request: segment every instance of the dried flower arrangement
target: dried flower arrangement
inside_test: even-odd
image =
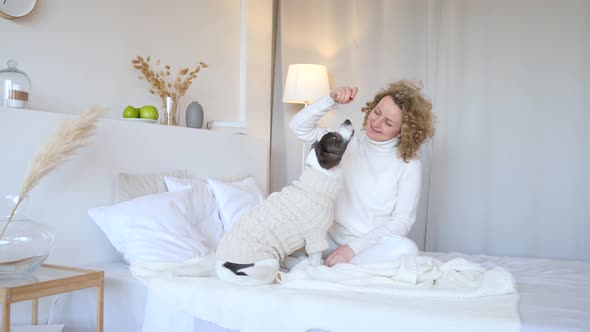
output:
[[[92,107],[85,113],[74,119],[64,120],[58,129],[41,150],[37,152],[31,164],[20,191],[18,199],[0,233],[0,239],[4,234],[7,227],[12,220],[16,211],[26,196],[39,182],[44,177],[48,174],[80,148],[86,145],[89,139],[94,133],[98,120],[105,110],[97,107]]]
[[[171,65],[165,65],[162,69],[160,66],[160,59],[157,59],[155,63],[156,68],[152,69],[150,65],[151,56],[143,57],[138,55],[132,62],[134,68],[138,70],[141,74],[138,78],[141,80],[145,79],[150,85],[149,93],[157,95],[162,99],[162,109],[173,108],[169,115],[165,112],[161,123],[168,124],[177,125],[178,121],[176,111],[180,97],[184,95],[191,85],[193,81],[202,68],[208,68],[207,63],[201,62],[193,69],[187,67],[179,69],[176,78],[171,77]],[[170,97],[172,105],[167,105],[167,97]]]

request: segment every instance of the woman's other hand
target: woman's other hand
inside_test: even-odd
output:
[[[325,260],[325,265],[329,267],[341,263],[348,263],[355,255],[354,251],[347,245],[342,245],[333,251]]]
[[[334,89],[330,92],[330,96],[336,103],[341,104],[347,104],[353,101],[357,93],[358,89],[357,87],[352,87],[344,86],[342,87],[338,87]]]

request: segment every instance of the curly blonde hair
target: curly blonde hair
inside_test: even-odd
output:
[[[431,102],[422,95],[421,90],[423,87],[409,81],[402,80],[389,85],[386,89],[381,90],[372,101],[366,103],[366,106],[361,109],[365,114],[363,126],[365,130],[369,114],[384,96],[390,96],[402,112],[402,121],[400,141],[398,145],[398,155],[406,162],[411,159],[416,157],[420,147],[425,141],[433,136],[434,132],[432,106]]]

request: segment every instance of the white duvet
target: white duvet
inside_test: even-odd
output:
[[[362,265],[340,264],[330,268],[325,266],[311,267],[305,261],[299,264],[288,273],[279,273],[276,284],[255,287],[237,286],[218,280],[214,275],[214,256],[208,256],[178,263],[149,263],[131,266],[131,272],[166,301],[198,318],[206,320],[224,327],[241,331],[306,331],[313,328],[334,331],[387,330],[410,331],[517,331],[521,328],[518,313],[518,296],[514,279],[510,273],[500,268],[486,270],[479,265],[460,258],[444,263],[427,256],[405,256],[396,263]]]

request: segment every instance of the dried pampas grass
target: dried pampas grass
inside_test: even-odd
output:
[[[146,80],[150,85],[149,92],[160,97],[164,109],[166,105],[166,97],[170,97],[177,102],[179,98],[183,96],[191,86],[192,82],[198,75],[201,69],[208,68],[207,64],[203,62],[199,62],[194,68],[187,67],[178,69],[175,79],[171,73],[172,67],[169,65],[164,65],[164,69],[160,69],[160,59],[157,59],[154,69],[150,65],[151,58],[148,56],[145,58],[139,55],[131,61],[134,68],[142,74],[137,77],[141,80]]]
[[[12,210],[6,223],[0,233],[0,239],[3,236],[8,225],[14,216],[15,212],[26,196],[39,182],[43,178],[69,157],[77,150],[87,144],[88,140],[94,133],[98,120],[105,112],[105,110],[97,107],[93,107],[77,118],[64,120],[56,132],[41,150],[37,152],[31,164],[20,191],[17,202]]]

